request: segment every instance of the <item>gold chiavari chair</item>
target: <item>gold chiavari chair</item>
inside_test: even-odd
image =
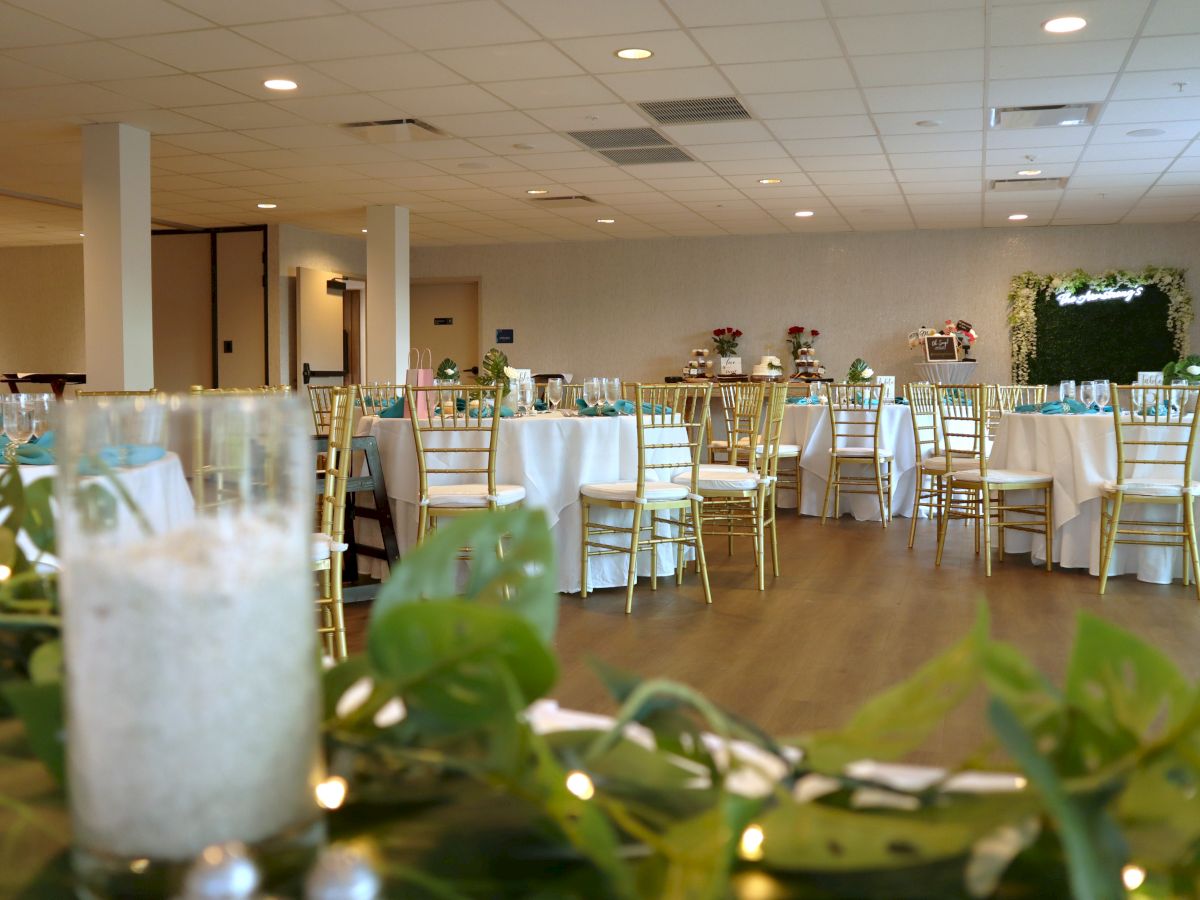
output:
[[[823,525],[826,521],[831,493],[834,500],[834,518],[840,517],[840,498],[842,493],[858,493],[875,494],[878,499],[882,527],[886,528],[891,517],[892,471],[893,451],[880,446],[880,419],[882,412],[883,386],[866,384],[829,384],[828,389],[830,426],[832,441],[830,463],[821,519]],[[867,475],[843,473],[843,466],[869,467],[872,471]]]
[[[193,394],[212,395],[269,395],[273,394],[290,395],[292,388],[288,385],[268,385],[245,387],[221,388],[206,388],[200,385],[192,385],[188,391]]]
[[[395,383],[374,383],[359,385],[360,401],[364,415],[378,415],[405,397],[405,384]]]
[[[423,541],[430,528],[436,528],[437,519],[519,504],[527,495],[524,486],[497,484],[496,479],[496,455],[501,417],[499,413],[500,387],[479,385],[411,386],[405,385],[406,409],[410,411],[419,475],[419,516],[417,542]],[[445,476],[453,476],[454,483],[446,483]]]
[[[308,385],[307,390],[316,434],[326,434],[330,428],[333,385]]]
[[[687,384],[636,385],[634,395],[638,442],[638,468],[636,481],[586,484],[581,487],[582,525],[581,552],[581,599],[589,593],[589,560],[594,556],[628,554],[628,577],[626,595],[626,614],[631,613],[637,578],[637,554],[645,549],[651,556],[651,589],[657,588],[657,549],[664,544],[676,545],[676,584],[682,584],[685,548],[694,548],[706,604],[712,603],[702,536],[700,498],[697,488],[701,460],[709,418],[711,385]],[[593,507],[629,511],[632,515],[631,526],[593,521]],[[671,480],[655,480],[654,474],[682,470]],[[623,546],[613,542],[614,535],[629,535]]]
[[[698,485],[702,500],[702,524],[705,532],[725,534],[731,548],[733,536],[753,537],[760,592],[765,589],[765,559],[768,543],[771,551],[773,573],[778,578],[780,574],[777,535],[775,494],[778,476],[780,442],[788,389],[784,384],[754,384],[760,398],[760,414],[756,416],[745,415],[745,428],[751,432],[743,437],[747,443],[741,444],[740,412],[749,404],[739,403],[734,407],[739,413],[734,419],[734,433],[740,440],[730,448],[738,463],[744,455],[747,465],[712,465],[700,467]],[[758,446],[758,452],[749,452],[750,446]]]
[[[1053,547],[1053,478],[1049,473],[1021,470],[989,469],[985,449],[987,412],[985,387],[981,385],[939,385],[936,390],[943,449],[948,463],[935,564],[940,566],[949,522],[954,519],[976,521],[982,531],[986,576],[991,574],[991,528],[996,528],[999,560],[1003,562],[1005,530],[1014,530],[1045,535],[1046,569],[1052,571]],[[1011,491],[1041,491],[1042,503],[1014,501],[1009,503],[1005,495]],[[954,468],[955,458],[975,457],[977,465],[971,468]]]
[[[718,408],[721,422],[724,426],[726,438],[714,438],[710,433],[708,443],[708,461],[709,465],[718,463],[718,456],[726,465],[733,462],[729,449],[732,438],[734,411],[736,403],[736,387],[744,382],[721,382],[719,386],[718,394],[720,401]]]
[[[1200,386],[1174,387],[1140,385],[1113,385],[1111,394],[1117,456],[1116,480],[1104,483],[1101,496],[1101,552],[1099,593],[1105,593],[1114,547],[1117,543],[1180,547],[1184,554],[1183,585],[1189,585],[1189,568],[1193,570],[1197,599],[1200,599],[1200,550],[1197,543],[1194,503],[1200,491],[1193,467],[1200,420],[1196,405],[1200,397]],[[1122,512],[1126,503],[1143,506],[1178,506],[1179,510],[1176,521],[1122,519]]]
[[[129,390],[107,391],[90,391],[76,390],[73,397],[83,399],[108,398],[142,396],[154,396],[158,394],[157,388],[147,390]]]
[[[562,398],[557,409],[562,410],[572,411],[577,409],[577,401],[582,395],[582,384],[574,383],[563,383],[562,388]],[[545,384],[538,384],[537,387],[541,399],[545,400]]]
[[[987,396],[987,433],[989,442],[994,441],[999,422],[1003,415],[1015,411],[1018,406],[1029,405],[1043,405],[1046,401],[1047,385],[1006,385],[990,384],[986,386]]]
[[[794,491],[796,499],[796,516],[802,515],[803,475],[801,463],[802,449],[801,445],[780,442],[778,458],[783,463],[778,469],[777,488],[790,488]],[[809,397],[809,386],[803,383],[785,382],[785,411],[786,409],[786,400],[793,397]]]
[[[352,444],[356,387],[334,387],[331,392],[331,411],[327,450],[324,455],[324,475],[319,514],[320,530],[314,536],[314,569],[318,572],[319,594],[316,604],[319,618],[318,632],[322,637],[326,654],[339,661],[346,658],[347,652],[343,602],[343,576],[345,552],[348,548],[345,538],[345,513],[352,458]]]

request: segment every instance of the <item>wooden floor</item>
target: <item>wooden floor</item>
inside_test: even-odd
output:
[[[605,712],[614,708],[587,662],[594,657],[635,672],[683,681],[776,734],[786,736],[840,724],[863,701],[904,676],[969,630],[980,600],[989,603],[994,635],[1016,645],[1057,681],[1064,671],[1078,610],[1089,610],[1133,631],[1162,649],[1192,678],[1200,675],[1200,609],[1191,587],[1143,584],[1131,576],[1110,579],[1106,596],[1097,595],[1097,579],[1075,569],[1046,572],[1024,556],[1008,557],[987,580],[967,529],[953,528],[941,570],[933,567],[935,532],[931,522],[919,523],[916,548],[907,550],[908,520],[899,519],[889,529],[845,517],[822,526],[817,519],[782,514],[779,537],[783,576],[758,592],[749,544],[735,545],[735,556],[727,556],[723,541],[712,540],[708,546],[713,605],[705,607],[696,575],[689,573],[682,589],[660,583],[657,593],[639,583],[632,616],[624,615],[624,589],[601,590],[582,602],[577,595],[563,595],[557,646],[562,674],[554,695],[564,706]],[[955,713],[914,761],[946,762],[979,745],[986,732],[979,702]],[[368,609],[361,603],[348,610],[351,649],[361,646]]]

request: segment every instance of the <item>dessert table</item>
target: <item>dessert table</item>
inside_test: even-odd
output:
[[[580,547],[582,514],[579,491],[582,484],[637,480],[637,420],[632,416],[570,416],[558,412],[502,419],[498,438],[496,471],[497,483],[521,485],[526,489],[525,506],[546,512],[556,546],[559,592],[574,593],[580,590]],[[401,551],[415,544],[418,512],[419,479],[411,422],[406,419],[365,416],[358,422],[357,433],[375,435]],[[588,564],[593,588],[625,586],[627,578],[627,557],[619,555],[593,557]],[[679,459],[680,468],[649,469],[647,478],[666,481],[688,467],[686,450],[653,450],[653,461],[669,462]],[[659,547],[659,573],[674,572],[675,550],[669,545]],[[371,544],[374,522],[356,522],[356,538]],[[384,564],[363,557],[359,563],[372,574],[380,575]],[[430,476],[431,484],[464,482],[465,476]],[[651,574],[648,550],[640,555],[639,574]],[[449,435],[458,443],[483,437],[460,432]],[[598,519],[623,513],[594,507],[593,516]],[[681,428],[678,440],[686,439]]]
[[[1055,562],[1066,568],[1085,568],[1093,575],[1099,576],[1100,550],[1099,528],[1102,484],[1117,477],[1115,428],[1111,414],[1047,415],[1036,413],[1009,413],[1002,417],[989,459],[989,467],[1034,470],[1048,473],[1054,476]],[[1179,549],[1141,545],[1116,545],[1108,574],[1135,574],[1140,581],[1164,584],[1182,576],[1182,553]],[[1045,540],[1041,536],[1012,531],[1006,537],[1006,548],[1016,552],[1032,552],[1033,562],[1045,561]],[[1165,520],[1175,507],[1139,504],[1135,517]],[[1125,428],[1127,439],[1138,433],[1151,437],[1156,431],[1177,433],[1177,429],[1140,425]]]
[[[782,443],[798,445],[801,449],[801,465],[803,481],[802,515],[820,516],[825,493],[832,446],[832,440],[828,406],[822,405],[789,404],[785,410]],[[910,516],[916,484],[917,459],[910,408],[902,404],[884,404],[880,418],[880,448],[893,451],[892,492],[892,511],[894,516]],[[878,501],[873,494],[854,494],[844,493],[841,504],[843,512],[848,511],[859,521],[879,519]],[[779,508],[796,509],[795,492],[780,487],[778,498]],[[791,460],[780,460],[780,467],[793,465]],[[864,439],[855,443],[870,446]]]

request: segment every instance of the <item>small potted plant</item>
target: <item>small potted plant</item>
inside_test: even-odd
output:
[[[720,361],[720,375],[741,375],[741,359],[735,355],[738,347],[738,339],[744,334],[741,330],[730,327],[713,329],[712,336]]]
[[[852,384],[868,384],[875,373],[862,358],[856,358],[851,364],[846,379],[847,383]]]

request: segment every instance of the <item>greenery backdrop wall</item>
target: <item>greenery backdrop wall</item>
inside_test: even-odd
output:
[[[1184,269],[1151,267],[1139,271],[1113,270],[1094,275],[1080,270],[1054,276],[1025,272],[1013,277],[1008,298],[1013,380],[1017,383],[1051,384],[1066,378],[1106,378],[1115,382],[1130,383],[1141,370],[1159,369],[1186,354],[1188,329],[1193,319],[1192,297],[1187,288]],[[1132,299],[1098,299],[1080,302],[1088,292],[1133,291]]]

